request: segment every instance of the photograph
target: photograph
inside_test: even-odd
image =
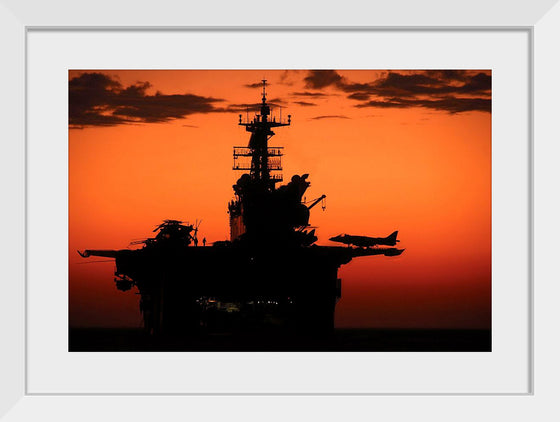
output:
[[[240,69],[225,70],[137,69],[70,69],[68,73],[68,352],[492,352],[492,71],[488,69]]]

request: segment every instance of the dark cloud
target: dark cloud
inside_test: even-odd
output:
[[[249,112],[257,111],[260,105],[260,103],[245,104],[238,103],[240,104],[232,104],[228,105],[228,111],[235,112],[240,112],[251,111]]]
[[[312,106],[318,106],[316,105],[318,104],[309,102],[301,101],[294,101],[294,104],[297,104],[301,106],[307,106],[305,107]]]
[[[357,108],[373,107],[382,108],[405,108],[413,106],[408,102],[395,98],[391,100],[373,100],[363,103],[356,105]]]
[[[491,74],[487,71],[457,70],[394,71],[388,72],[370,82],[361,83],[351,82],[334,70],[311,70],[304,79],[305,87],[311,89],[323,89],[329,87],[346,93],[348,98],[361,102],[356,107],[400,108],[417,107],[423,107],[453,113],[472,111],[491,112]]]
[[[457,82],[457,79],[444,79],[425,75],[427,74],[403,74],[391,72],[386,76],[371,83],[339,83],[338,86],[343,91],[350,93],[349,98],[357,99],[373,95],[386,97],[388,96],[411,97],[422,95],[427,95],[431,96],[436,95],[463,94],[461,93],[488,95],[491,88],[491,76],[483,73],[479,73],[466,79],[462,78],[464,82]]]
[[[325,93],[317,92],[302,91],[300,92],[292,92],[291,94],[292,96],[307,97],[324,97],[329,95]]]
[[[351,99],[362,101],[368,100],[371,96],[370,94],[361,92],[358,92],[348,95],[348,98]]]
[[[322,116],[317,116],[310,119],[312,120],[331,119],[337,119],[335,118],[342,119],[348,119],[350,118],[344,115],[324,115]]]
[[[465,81],[468,77],[468,70],[457,70],[449,69],[447,70],[430,70],[422,71],[426,74],[432,77],[445,80],[454,81]]]
[[[261,108],[262,103],[238,103],[236,104],[231,104],[226,107],[223,111],[232,112],[246,112],[247,110],[251,112],[256,112],[260,111],[260,106]],[[279,101],[279,99],[274,99],[269,102],[267,100],[267,104],[272,108],[279,107],[284,107],[284,103]]]
[[[249,84],[245,84],[244,86],[248,88],[262,88],[262,80],[261,82],[257,82]],[[267,82],[267,87],[271,85],[273,85]]]
[[[382,101],[374,100],[355,106],[361,108],[367,107],[388,108],[397,108],[420,107],[438,110],[446,111],[453,114],[463,112],[474,111],[491,112],[491,100],[487,98],[459,98],[450,96],[433,100],[425,99],[404,99],[394,98]]]
[[[281,98],[277,97],[271,99],[267,99],[267,103],[271,106],[278,106],[281,104],[287,104],[285,100]]]
[[[401,74],[390,72],[387,76],[376,81],[369,91],[378,95],[391,95],[412,96],[422,94],[448,93],[452,87],[446,84],[442,84],[438,79],[421,74]],[[349,86],[349,89],[354,90],[353,86]]]
[[[469,93],[475,93],[490,92],[491,88],[491,76],[484,73],[478,73],[467,81],[464,85],[460,87],[460,92]]]
[[[321,89],[333,85],[337,85],[342,81],[342,77],[334,70],[311,70],[308,74],[304,79],[305,85],[306,88],[315,89]]]
[[[85,73],[69,80],[69,124],[71,128],[81,128],[89,126],[113,126],[121,124],[165,122],[176,119],[183,118],[188,115],[198,113],[207,113],[228,111],[224,108],[217,108],[215,104],[224,101],[220,99],[189,94],[179,94],[167,95],[157,92],[153,95],[148,95],[145,91],[151,87],[150,82],[141,82],[125,87],[118,81],[105,74],[95,72],[93,73]]]

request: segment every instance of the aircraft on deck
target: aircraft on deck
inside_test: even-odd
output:
[[[383,238],[379,237],[358,236],[345,234],[336,236],[328,239],[332,241],[360,247],[370,247],[380,245],[395,246],[398,241],[397,238],[398,231],[395,231],[388,236]]]

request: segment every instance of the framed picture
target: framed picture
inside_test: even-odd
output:
[[[178,26],[174,17],[159,11],[145,14],[144,20],[113,21],[126,11],[118,6],[115,18],[92,14],[90,20],[67,13],[61,22],[52,11],[37,18],[38,4],[21,9],[5,1],[6,54],[20,68],[7,67],[5,79],[14,81],[6,113],[9,138],[5,168],[11,202],[21,207],[8,208],[5,220],[14,222],[9,229],[10,238],[17,239],[6,247],[14,256],[7,268],[12,282],[3,283],[8,300],[3,310],[7,343],[1,364],[12,374],[3,380],[2,409],[6,418],[33,419],[49,410],[72,419],[85,402],[95,401],[93,414],[125,414],[147,419],[152,411],[171,415],[186,403],[202,416],[208,406],[221,407],[213,411],[215,417],[244,413],[248,398],[243,395],[317,396],[301,406],[325,406],[326,411],[344,396],[372,396],[350,412],[363,412],[374,400],[381,413],[393,414],[397,399],[399,418],[411,418],[411,402],[415,402],[415,415],[436,406],[446,409],[429,418],[442,419],[466,400],[472,401],[464,412],[472,418],[511,412],[550,412],[553,376],[541,373],[542,394],[534,384],[534,369],[552,363],[550,352],[539,347],[533,358],[533,306],[541,313],[540,330],[551,330],[547,307],[554,297],[554,287],[540,284],[542,291],[533,301],[533,274],[544,281],[552,266],[552,241],[544,239],[548,229],[546,217],[552,218],[555,204],[533,211],[533,195],[546,189],[540,185],[533,189],[533,173],[542,180],[555,178],[546,166],[555,157],[546,142],[553,130],[553,105],[555,89],[547,84],[552,82],[553,66],[550,42],[559,31],[556,29],[560,10],[549,1],[518,10],[516,19],[507,20],[498,6],[483,18],[442,15],[435,21],[423,12],[422,21],[388,20],[381,28],[381,16],[393,16],[390,5],[366,28],[358,17],[351,21],[351,26],[337,29],[334,11],[327,21],[289,19],[285,9],[261,28],[260,13],[233,13],[239,19],[231,28],[232,21],[189,18]],[[491,348],[448,350],[165,350],[156,353],[111,347],[102,353],[95,348],[72,351],[72,318],[100,318],[87,312],[97,312],[69,299],[68,277],[75,251],[72,193],[81,188],[73,167],[77,142],[87,143],[87,134],[110,141],[110,132],[79,128],[90,125],[76,114],[68,83],[99,74],[120,86],[112,94],[138,87],[140,95],[162,96],[180,93],[170,88],[158,93],[140,90],[157,72],[180,72],[198,83],[198,95],[253,69],[271,73],[270,96],[285,70],[301,71],[294,84],[312,76],[340,78],[328,88],[346,95],[365,93],[348,91],[351,84],[365,84],[360,72],[376,70],[378,85],[388,74],[422,76],[427,79],[416,87],[434,89],[426,82],[442,69],[454,72],[454,81],[442,88],[451,93],[467,84],[457,78],[463,70],[471,78],[477,75],[491,76],[492,84],[478,99],[491,99],[491,111],[484,105],[475,110],[486,119],[491,116]],[[446,245],[457,247],[454,235],[463,237],[464,229],[449,233],[450,239],[431,239],[427,246],[435,254],[445,255]],[[99,231],[108,205],[101,205],[99,198],[88,203],[85,187],[80,206],[97,209]],[[145,118],[113,111],[127,105],[112,103],[111,116],[130,119],[131,125],[146,124]],[[362,246],[350,241],[350,250],[370,251],[384,245],[386,232],[374,244]],[[257,407],[270,412],[278,397],[262,397]],[[488,238],[464,241],[475,256]],[[384,99],[409,107],[413,98],[393,95]],[[187,113],[171,120],[180,120],[183,131],[194,130]],[[454,108],[454,123],[472,127]],[[423,91],[422,110],[431,111],[426,102],[435,100]],[[533,138],[542,151],[533,164]],[[149,28],[158,13],[163,13],[157,28]],[[472,192],[482,189],[473,174]],[[88,116],[109,104],[95,104]],[[363,105],[379,97],[355,99]],[[254,124],[241,112],[241,124]],[[533,246],[533,221],[535,221],[537,248]],[[470,195],[468,179],[460,188]],[[456,223],[473,224],[463,215]],[[289,116],[274,116],[281,125]],[[465,164],[468,150],[475,147],[465,142]],[[108,115],[105,109],[96,116],[103,120]],[[472,98],[464,91],[456,98]],[[306,125],[319,115],[308,115]],[[109,178],[113,169],[108,167],[104,175]],[[442,396],[477,395],[471,398]],[[197,69],[204,76],[192,77]],[[469,315],[482,315],[479,308]],[[245,139],[230,145],[244,145]]]

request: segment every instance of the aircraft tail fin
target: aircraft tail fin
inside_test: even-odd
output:
[[[400,240],[397,240],[398,231],[399,230],[395,231],[388,236],[388,240],[392,241],[390,242],[395,242],[395,243],[399,241]]]

